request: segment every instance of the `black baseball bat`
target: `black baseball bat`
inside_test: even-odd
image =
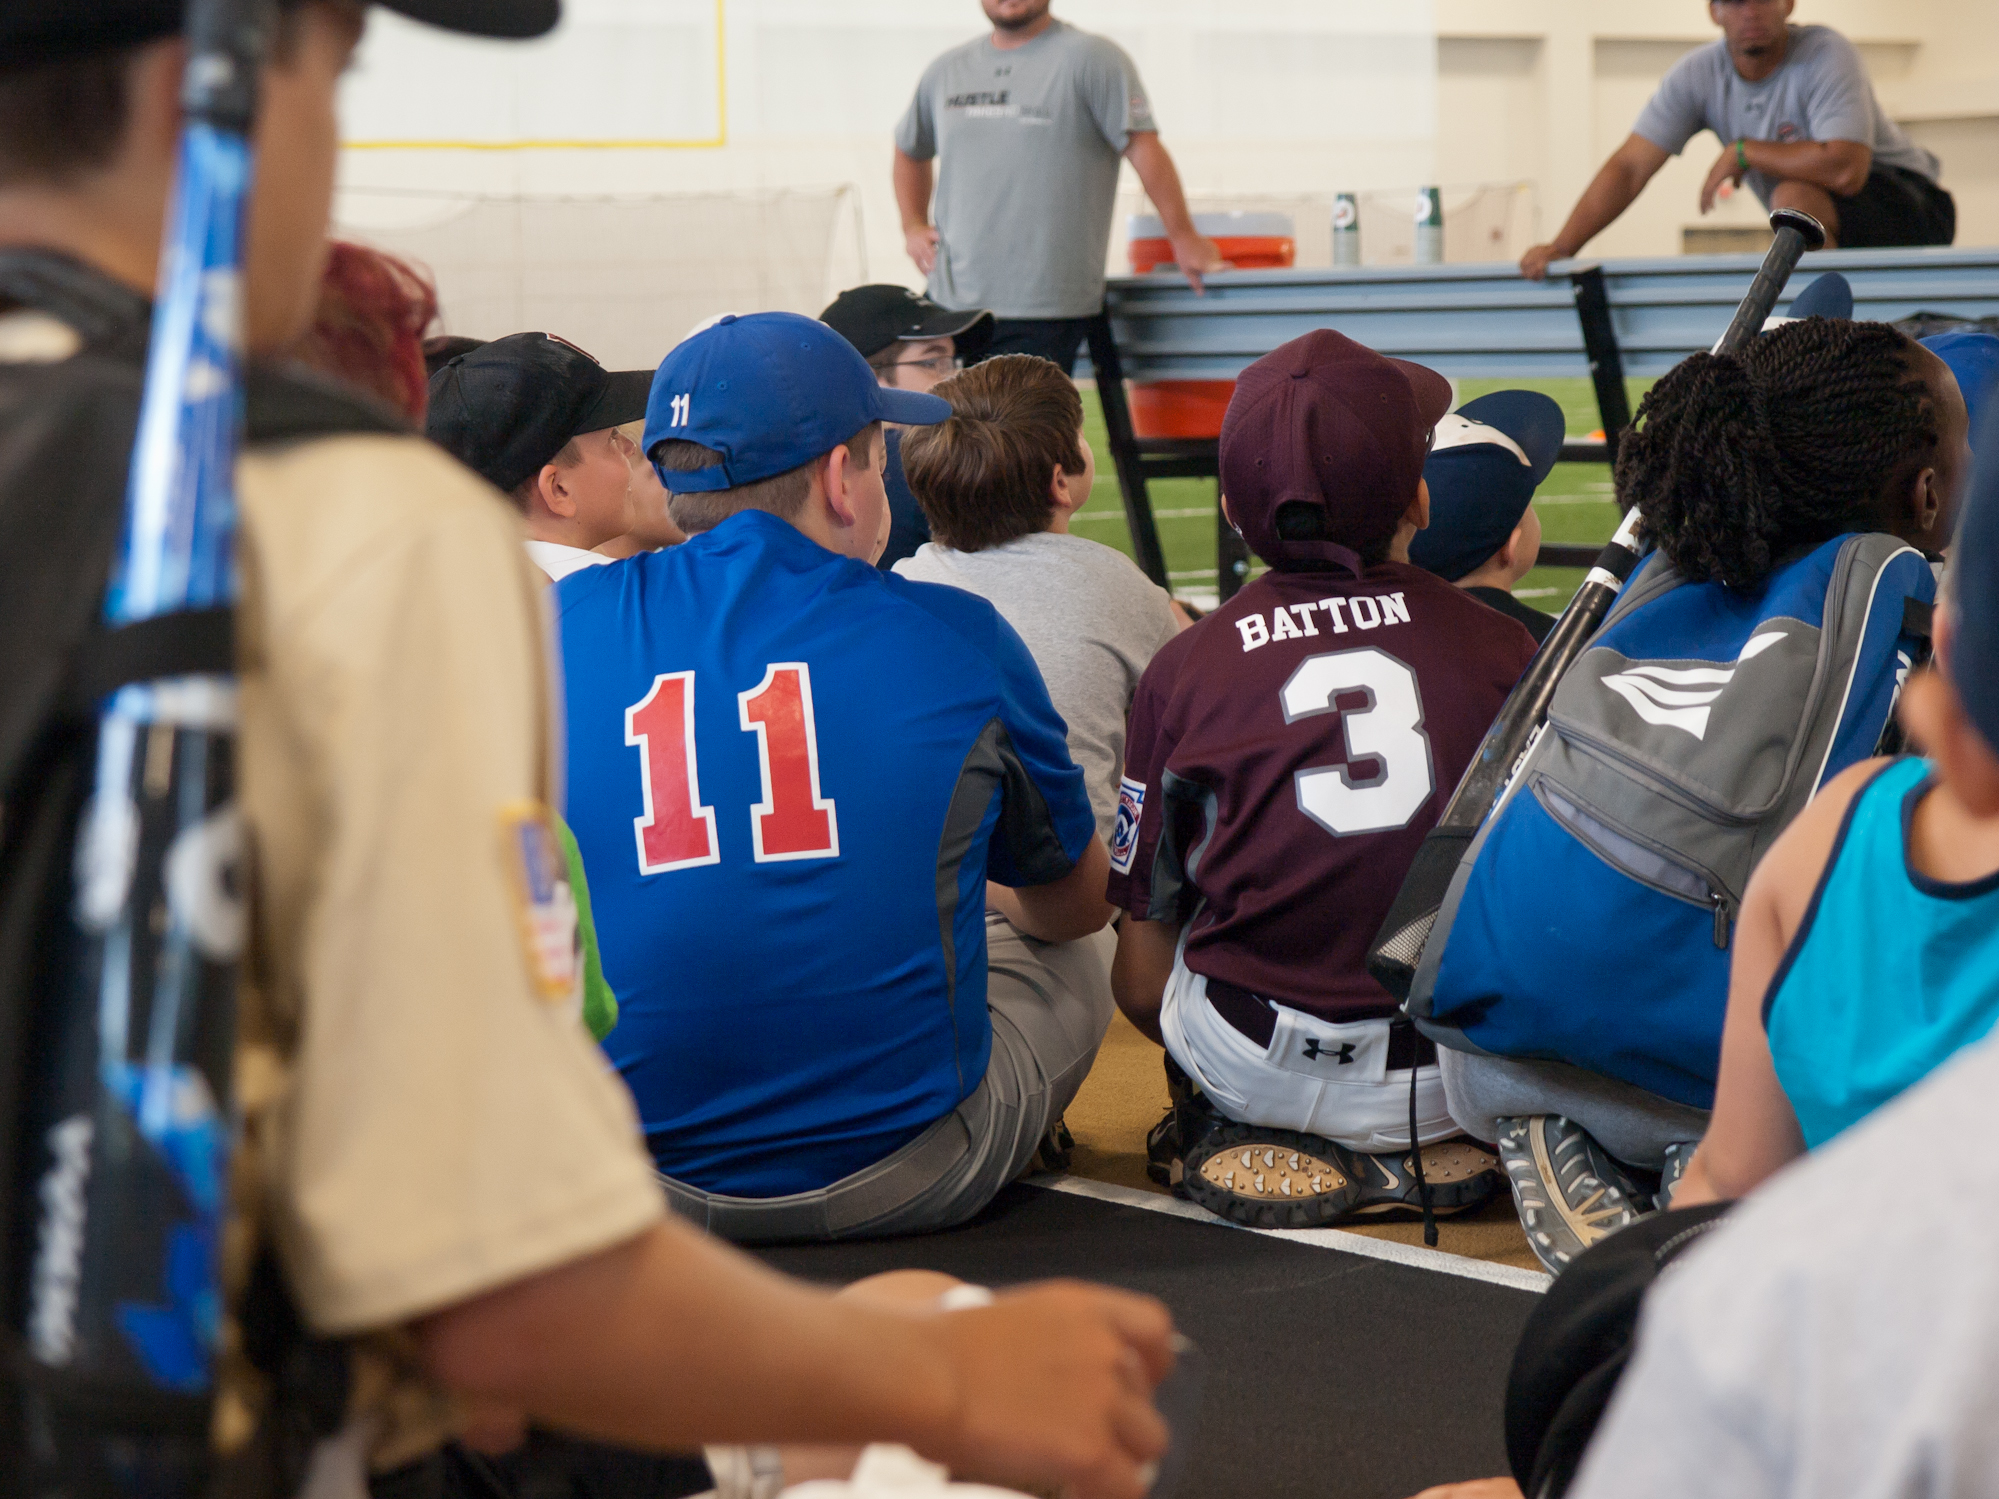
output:
[[[1497,802],[1543,724],[1560,679],[1585,650],[1641,557],[1636,508],[1627,515],[1507,698],[1434,828],[1426,837],[1369,952],[1367,969],[1399,1001],[1407,998],[1426,943],[1463,853]],[[1775,239],[1733,318],[1711,352],[1721,354],[1739,351],[1760,331],[1803,253],[1823,246],[1826,232],[1816,219],[1800,211],[1780,208],[1770,216]]]

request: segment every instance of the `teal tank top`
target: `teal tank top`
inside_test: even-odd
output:
[[[1999,873],[1966,883],[1938,882],[1909,867],[1908,824],[1919,801],[1932,787],[1931,767],[1920,758],[1903,758],[1883,767],[1852,800],[1809,909],[1766,993],[1763,1017],[1776,1075],[1798,1118],[1808,1148],[1815,1149],[1927,1076],[1963,1048],[1987,1036],[1999,1015]]]

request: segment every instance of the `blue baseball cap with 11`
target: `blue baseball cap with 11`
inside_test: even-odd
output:
[[[688,493],[720,491],[758,482],[796,469],[832,451],[875,421],[930,426],[952,415],[949,402],[929,394],[884,387],[851,342],[824,324],[797,314],[774,312],[726,316],[682,342],[661,362],[651,385],[643,439],[648,458],[663,440],[687,440],[720,452],[722,461],[703,469],[659,471],[669,491]]]

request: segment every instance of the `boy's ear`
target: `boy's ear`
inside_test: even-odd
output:
[[[1399,524],[1420,531],[1428,527],[1430,519],[1430,497],[1426,481],[1419,480],[1418,490],[1402,517]]]
[[[577,508],[575,500],[563,478],[563,471],[558,465],[551,463],[543,466],[536,478],[536,495],[543,507],[552,514],[563,519],[574,518]]]
[[[857,521],[849,488],[852,469],[855,461],[853,451],[843,444],[833,449],[815,466],[814,475],[828,507],[843,526],[852,526]]]

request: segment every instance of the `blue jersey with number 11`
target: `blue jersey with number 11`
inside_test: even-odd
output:
[[[653,1155],[664,1173],[707,1191],[759,1198],[817,1189],[882,1159],[957,1106],[981,1083],[989,1052],[983,883],[1044,884],[1068,873],[1095,833],[1091,805],[1038,671],[1021,640],[987,602],[955,589],[909,582],[831,553],[773,515],[749,510],[677,548],[571,574],[555,588],[565,678],[569,820],[585,857],[605,974],[620,996],[621,1020],[604,1045],[634,1094]]]

